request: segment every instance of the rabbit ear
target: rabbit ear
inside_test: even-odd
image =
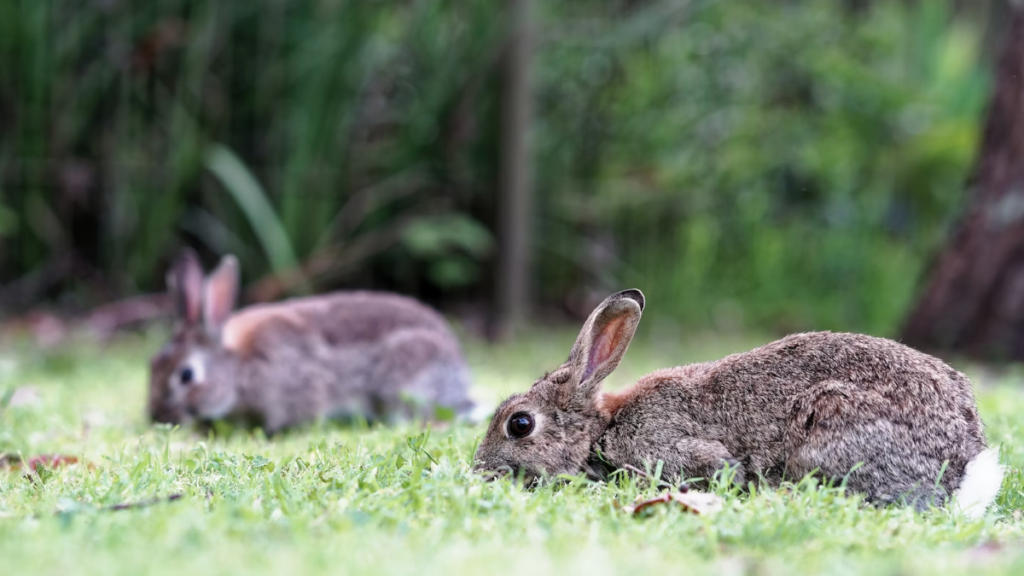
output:
[[[642,292],[636,289],[631,289],[614,294],[601,303],[590,316],[581,331],[570,353],[568,363],[577,377],[571,380],[579,382],[573,395],[577,400],[590,400],[596,395],[599,385],[618,365],[625,353],[633,337],[641,317],[645,302]]]
[[[167,286],[175,305],[178,318],[189,324],[198,323],[200,316],[203,287],[203,271],[198,257],[194,251],[186,248],[179,255],[167,275]]]
[[[212,332],[218,332],[233,311],[238,291],[239,279],[239,264],[237,258],[232,255],[225,255],[218,266],[206,281],[203,299],[203,315],[206,328]]]

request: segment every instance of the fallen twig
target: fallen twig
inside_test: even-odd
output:
[[[174,310],[172,301],[168,293],[157,293],[138,296],[113,302],[95,309],[86,317],[85,324],[94,334],[104,339],[109,338],[122,329],[144,324],[148,322],[172,316]]]
[[[25,332],[43,347],[53,347],[63,342],[73,333],[79,330],[85,330],[103,341],[108,340],[123,331],[141,326],[153,321],[171,317],[173,313],[173,304],[168,294],[156,293],[132,297],[103,305],[86,314],[64,317],[43,311],[32,311],[10,319],[0,325],[0,334]]]
[[[132,503],[123,503],[103,508],[104,511],[120,511],[134,509],[144,508],[163,503],[176,501],[181,499],[184,495],[177,493],[163,498],[155,498]]]
[[[345,245],[330,245],[319,250],[294,269],[275,272],[255,282],[246,289],[246,301],[253,303],[267,302],[276,300],[310,280],[327,281],[354,265],[381,252],[400,241],[403,233],[422,214],[416,213],[402,216],[387,227],[364,234]]]

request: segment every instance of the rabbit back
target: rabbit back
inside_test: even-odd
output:
[[[395,294],[361,291],[330,294],[322,296],[292,299],[277,303],[252,306],[241,310],[232,315],[223,328],[222,342],[225,347],[243,356],[256,352],[265,354],[290,345],[297,331],[306,335],[308,340],[316,340],[331,346],[340,347],[377,342],[395,330],[413,328],[428,329],[447,336],[451,335],[448,324],[440,314],[413,299]]]
[[[333,418],[360,417],[372,420],[412,416],[430,417],[436,407],[446,407],[461,413],[472,408],[469,375],[458,342],[442,315],[412,299],[392,294],[352,291],[247,308],[237,313],[224,326],[222,344],[241,358],[243,376],[240,380],[245,411],[258,413],[267,429],[274,430],[322,417]],[[407,407],[408,402],[419,402],[422,408],[415,412]]]
[[[663,459],[666,471],[683,468],[688,476],[709,476],[724,461],[735,465],[741,480],[762,477],[774,485],[783,478],[796,479],[814,471],[827,478],[847,481],[847,487],[879,502],[911,497],[920,505],[943,500],[960,485],[967,463],[986,448],[983,430],[968,378],[937,359],[889,340],[862,335],[822,332],[793,335],[749,352],[733,355],[718,361],[663,370],[648,375],[623,393],[606,393],[603,402],[612,420],[598,447],[606,457],[635,465]]]

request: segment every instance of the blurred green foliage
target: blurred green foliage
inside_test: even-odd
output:
[[[28,225],[0,227],[8,236],[1,265],[7,278],[29,271],[54,254],[71,250],[112,278],[116,292],[159,288],[165,264],[184,240],[216,253],[237,252],[249,277],[289,269],[330,247],[341,252],[357,239],[376,231],[375,243],[356,268],[383,271],[383,282],[400,283],[401,278],[389,277],[387,260],[402,260],[404,226],[416,220],[422,229],[437,214],[466,217],[475,189],[453,181],[450,172],[467,150],[446,145],[448,117],[466,89],[488,78],[498,46],[499,25],[488,2],[469,0],[400,4],[354,1],[323,1],[212,3],[194,0],[156,0],[150,3],[53,1],[4,3],[0,17],[0,107],[12,121],[0,136],[1,205],[10,206]],[[459,243],[437,246],[468,267],[481,266],[480,235],[465,255]],[[473,278],[472,271],[446,278]]]
[[[602,279],[606,289],[627,284],[642,286],[659,312],[697,324],[755,324],[781,329],[832,328],[891,333],[912,297],[920,273],[961,203],[964,179],[976,147],[979,117],[988,89],[988,76],[978,61],[979,29],[953,19],[943,2],[874,2],[872,10],[852,16],[838,2],[664,2],[621,23],[606,22],[568,42],[555,38],[545,58],[540,153],[546,212],[558,214],[546,228],[566,242],[592,241],[610,232],[614,274],[597,264],[582,272]]]
[[[337,264],[308,270],[313,289],[376,285],[428,297],[484,299],[494,253],[498,76],[503,19],[494,2],[430,0],[409,3],[321,0],[212,3],[195,0],[91,0],[0,3],[0,118],[0,249],[0,277],[8,281],[38,269],[57,254],[74,253],[89,271],[52,289],[85,301],[100,295],[160,288],[165,262],[183,242],[240,256],[249,280],[320,258]],[[875,0],[867,10],[851,11],[831,0],[776,2],[576,0],[537,3],[536,122],[532,135],[537,167],[533,255],[538,302],[557,306],[632,285],[644,289],[659,315],[697,325],[752,325],[774,329],[832,328],[891,333],[912,297],[920,273],[958,211],[990,80],[978,56],[982,28],[954,14],[946,1]]]

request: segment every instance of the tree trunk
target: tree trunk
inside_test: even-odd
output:
[[[532,89],[530,79],[532,44],[530,25],[530,0],[506,0],[509,28],[509,37],[503,64],[503,81],[501,107],[498,225],[499,247],[493,321],[491,327],[492,339],[506,339],[526,313],[530,280],[529,259],[530,190],[531,170],[527,139],[531,114]]]
[[[1024,7],[1015,7],[1012,12],[1002,53],[998,65],[995,87],[989,106],[978,159],[967,185],[968,205],[948,244],[932,264],[921,298],[908,318],[903,331],[904,342],[920,348],[954,350],[979,358],[1024,360]]]

